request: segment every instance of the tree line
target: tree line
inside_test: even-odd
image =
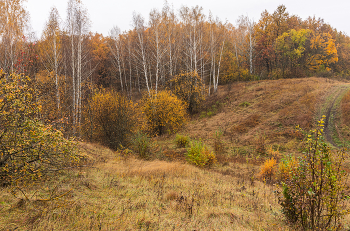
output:
[[[90,32],[91,21],[88,16],[88,11],[82,2],[77,0],[68,0],[66,20],[61,18],[57,9],[52,8],[40,38],[36,38],[30,27],[29,16],[23,6],[23,0],[1,0],[0,5],[0,68],[5,73],[21,73],[34,79],[35,87],[39,92],[36,99],[43,105],[39,116],[42,121],[52,124],[67,134],[82,136],[81,125],[85,122],[84,113],[87,109],[87,103],[98,89],[105,88],[112,89],[132,98],[142,93],[149,96],[173,85],[176,76],[190,79],[184,81],[200,87],[202,92],[207,95],[215,93],[218,89],[218,85],[240,81],[317,76],[331,77],[336,76],[347,78],[350,72],[350,37],[337,30],[320,18],[310,17],[304,20],[297,16],[289,13],[284,5],[280,5],[273,13],[262,12],[260,20],[256,22],[246,16],[240,16],[235,24],[224,22],[210,14],[205,16],[202,6],[182,7],[176,12],[166,1],[160,10],[155,9],[150,12],[147,22],[138,12],[132,15],[132,29],[122,32],[116,25],[111,29],[108,36]],[[193,80],[193,73],[199,77]]]

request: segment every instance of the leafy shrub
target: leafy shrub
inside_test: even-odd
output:
[[[206,111],[202,111],[200,115],[200,119],[202,119],[206,117],[207,116],[207,112]]]
[[[346,199],[345,190],[345,180],[346,172],[342,170],[342,165],[344,161],[345,152],[340,150],[335,153],[330,150],[323,138],[323,119],[319,121],[318,127],[309,134],[306,141],[308,146],[305,151],[298,161],[296,165],[292,164],[291,160],[287,160],[287,173],[281,183],[282,187],[282,192],[279,199],[281,205],[285,216],[290,222],[297,223],[302,229],[321,230],[338,230],[341,226],[341,218],[345,215],[350,213],[349,209],[344,209],[344,200]]]
[[[146,134],[139,131],[134,135],[134,136],[132,140],[132,149],[138,154],[140,158],[149,158],[151,154],[152,141],[151,140]]]
[[[41,107],[37,103],[35,99],[35,90],[30,87],[31,81],[28,77],[14,74],[6,77],[0,72],[0,169],[0,181],[2,185],[22,183],[36,180],[49,175],[50,172],[56,172],[69,166],[71,167],[79,162],[79,157],[76,153],[76,147],[74,142],[65,139],[60,131],[55,130],[48,126],[43,125],[36,117],[39,112]]]
[[[269,183],[270,181],[271,183],[275,175],[275,168],[277,164],[276,160],[273,158],[269,158],[271,159],[267,159],[261,167],[259,174],[259,177]]]
[[[200,77],[197,72],[187,72],[174,76],[174,77],[170,82],[171,89],[173,93],[185,102],[187,103],[187,108],[189,112],[189,113],[193,113],[198,110],[199,107],[201,103],[205,98],[204,85]]]
[[[169,91],[164,90],[157,93],[151,91],[151,96],[147,95],[143,96],[143,112],[146,118],[147,128],[150,134],[155,136],[164,134],[166,132],[170,133],[178,131],[183,125],[186,121],[187,114],[186,113],[186,107],[185,103],[174,95]]]
[[[206,145],[200,140],[199,141],[195,140],[190,143],[190,147],[187,150],[186,157],[188,162],[197,166],[201,167],[206,166],[210,166],[216,162],[216,157],[214,153],[209,151]]]
[[[285,182],[289,179],[291,179],[296,172],[299,166],[299,163],[295,156],[290,155],[286,155],[281,161],[278,166],[277,176],[277,180],[280,182]]]
[[[206,116],[210,118],[211,117],[214,115],[214,112],[210,110],[206,113]]]
[[[187,136],[177,134],[175,138],[175,142],[177,147],[182,148],[184,148],[188,146],[190,142],[190,138]]]
[[[122,146],[126,147],[130,145],[130,140],[136,129],[137,129],[138,121],[137,115],[134,104],[123,96],[113,91],[102,90],[95,93],[95,94],[89,102],[85,114],[86,119],[84,125],[85,136],[90,140],[97,141],[115,150],[116,150]]]

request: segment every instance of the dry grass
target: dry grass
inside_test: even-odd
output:
[[[257,230],[275,228],[279,230],[288,230],[283,221],[280,210],[273,192],[275,188],[252,179],[251,174],[254,167],[250,165],[240,165],[238,170],[236,165],[230,164],[221,169],[200,169],[180,162],[146,161],[131,158],[124,160],[119,158],[117,154],[109,150],[89,144],[83,144],[86,152],[95,157],[102,153],[110,153],[104,161],[95,163],[95,167],[85,169],[81,171],[72,171],[60,176],[58,181],[46,182],[38,192],[36,187],[26,189],[25,193],[28,199],[17,189],[15,198],[5,187],[0,192],[1,213],[0,222],[0,230],[14,229],[21,230],[133,230],[138,229],[147,230]]]
[[[219,92],[208,99],[203,108],[209,108],[218,101],[226,104],[211,118],[193,119],[183,130],[192,139],[201,139],[214,150],[218,142],[214,134],[218,131],[224,132],[220,139],[220,149],[217,153],[218,164],[210,168],[199,168],[186,164],[184,156],[186,148],[177,148],[174,143],[175,134],[154,138],[153,161],[145,161],[129,156],[125,156],[95,144],[81,143],[81,149],[89,161],[90,167],[69,171],[37,186],[22,189],[10,188],[0,188],[0,230],[165,230],[295,230],[286,224],[274,192],[279,189],[258,179],[261,165],[269,158],[273,158],[278,162],[285,153],[298,153],[301,147],[303,135],[294,129],[297,124],[308,130],[322,112],[322,107],[327,101],[327,97],[334,92],[337,87],[344,83],[318,78],[310,78],[242,83],[220,87]],[[345,220],[346,227],[350,228],[350,215]],[[241,102],[248,102],[250,106],[240,107]],[[259,151],[263,145],[265,152]],[[346,170],[350,172],[350,164]]]
[[[336,88],[344,84],[343,82],[333,81],[323,78],[304,78],[302,79],[289,79],[269,81],[261,81],[246,83],[239,83],[229,86],[221,86],[217,95],[211,96],[217,101],[226,102],[226,106],[219,113],[209,118],[200,119],[194,123],[187,125],[185,129],[191,137],[198,137],[211,145],[213,141],[211,137],[214,132],[221,129],[224,132],[223,141],[229,144],[227,148],[229,155],[234,154],[236,149],[244,148],[248,154],[255,154],[255,142],[258,137],[262,136],[266,137],[266,145],[272,145],[280,147],[281,154],[287,151],[296,153],[300,147],[287,144],[293,139],[302,140],[303,135],[295,131],[295,126],[300,125],[303,129],[308,130],[311,128],[322,112],[319,109],[326,101],[329,94]],[[249,102],[250,106],[244,107],[239,106],[243,102]],[[208,99],[207,104],[213,103],[214,99]]]

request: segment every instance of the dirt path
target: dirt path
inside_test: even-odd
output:
[[[325,110],[322,112],[326,115],[326,119],[324,128],[324,132],[326,141],[333,145],[334,147],[338,147],[333,138],[334,132],[336,132],[335,125],[335,121],[337,118],[337,108],[338,110],[340,100],[349,89],[350,85],[341,85],[336,87],[334,91],[327,97],[328,99],[326,103],[325,104]]]

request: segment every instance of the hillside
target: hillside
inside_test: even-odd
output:
[[[80,149],[86,157],[86,167],[69,171],[37,186],[26,189],[0,188],[0,230],[133,230],[137,229],[144,230],[294,230],[285,221],[275,193],[279,188],[259,178],[260,165],[272,155],[278,159],[287,154],[300,154],[303,135],[294,129],[298,125],[308,131],[323,114],[333,118],[327,121],[328,131],[327,139],[336,147],[346,136],[339,136],[335,133],[342,123],[339,107],[340,101],[349,88],[350,84],[321,78],[279,80],[250,82],[221,86],[218,92],[207,99],[203,107],[203,111],[191,119],[179,134],[189,135],[192,139],[201,139],[214,150],[215,134],[223,133],[219,138],[223,147],[222,151],[217,153],[218,163],[210,168],[200,168],[187,164],[183,155],[185,149],[177,148],[174,144],[175,135],[167,135],[154,139],[153,156],[150,160],[140,160],[133,156],[125,156],[96,144],[80,143]],[[350,229],[350,215],[345,220],[344,228]],[[346,161],[346,170],[350,172],[350,157]]]

